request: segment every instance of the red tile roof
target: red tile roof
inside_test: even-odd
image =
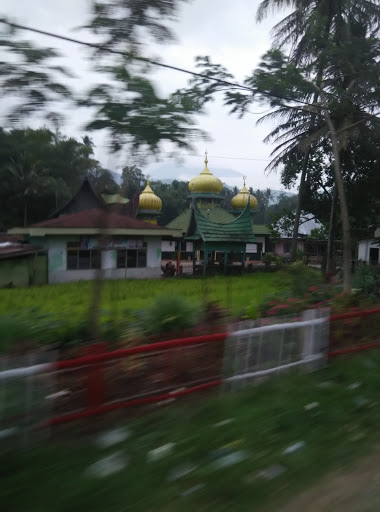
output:
[[[63,216],[43,221],[32,225],[31,227],[62,228],[79,228],[134,229],[163,229],[162,226],[151,224],[128,216],[106,211],[102,209],[91,209],[72,214],[63,215]]]

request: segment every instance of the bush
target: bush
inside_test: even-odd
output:
[[[355,288],[360,289],[361,294],[366,296],[375,301],[380,298],[380,274],[377,268],[370,265],[363,265],[358,266],[354,274],[353,284]]]
[[[269,267],[274,260],[275,258],[274,254],[268,252],[268,253],[263,254],[261,258],[263,263],[264,263],[267,268]]]
[[[194,325],[197,321],[199,317],[199,309],[194,307],[180,297],[171,295],[157,298],[147,309],[143,310],[139,314],[139,324],[143,331],[148,334],[161,334],[167,332],[172,332],[181,331]]]
[[[283,286],[288,289],[291,295],[300,296],[306,292],[310,287],[322,285],[323,277],[320,271],[307,266],[303,262],[299,261],[291,264],[286,267],[280,278]]]

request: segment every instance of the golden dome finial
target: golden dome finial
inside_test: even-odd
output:
[[[208,153],[206,150],[205,155],[205,166],[202,172],[196,177],[192,179],[189,183],[189,189],[191,193],[214,194],[218,194],[222,191],[223,185],[220,179],[213,175],[210,171],[207,166],[208,162]]]
[[[238,194],[233,197],[231,201],[231,205],[233,209],[239,211],[244,209],[249,201],[250,210],[252,210],[256,207],[258,203],[256,197],[252,195],[246,187],[246,176],[243,176],[243,187]]]
[[[150,182],[148,180],[146,187],[142,192],[139,197],[139,210],[149,210],[160,211],[162,207],[162,202],[160,198],[156,196],[150,186]]]

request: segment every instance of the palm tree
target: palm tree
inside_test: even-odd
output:
[[[258,21],[267,15],[269,10],[291,6],[295,9],[274,27],[274,44],[281,48],[290,47],[289,59],[296,64],[309,66],[310,76],[315,76],[315,89],[312,104],[321,101],[322,85],[326,78],[326,70],[330,67],[329,79],[338,79],[341,90],[345,91],[352,85],[352,70],[348,73],[349,79],[339,80],[340,62],[334,62],[335,71],[331,74],[331,56],[328,50],[332,43],[337,48],[344,48],[351,39],[356,26],[365,30],[361,37],[378,35],[380,23],[380,11],[379,0],[373,1],[366,0],[359,2],[352,0],[265,0],[260,4],[257,14]],[[350,289],[350,273],[348,266],[349,253],[351,253],[348,214],[340,166],[341,152],[344,148],[339,139],[338,134],[343,125],[347,126],[347,119],[338,123],[329,116],[328,109],[324,109],[324,130],[328,129],[332,140],[338,193],[340,201],[343,230],[346,236],[345,251],[345,275],[346,289]],[[277,132],[270,134],[270,138],[278,136],[277,142],[290,137],[291,144],[286,147],[281,144],[276,149],[281,151],[272,164],[276,167],[287,155],[287,150],[293,151],[300,148],[303,132],[293,133],[298,130],[292,123],[293,112],[290,111],[287,119]],[[305,153],[302,167],[292,245],[292,255],[295,254],[301,207],[311,148],[304,142]],[[315,140],[318,129],[316,125],[316,116],[311,116],[309,129],[304,131],[304,135],[310,140],[310,134]],[[283,116],[284,112],[278,111],[274,115]],[[322,102],[326,106],[326,94]]]
[[[28,222],[28,198],[34,195],[41,193],[41,189],[45,189],[55,185],[55,179],[47,175],[47,171],[41,167],[40,162],[31,158],[31,156],[24,152],[20,152],[14,157],[10,157],[10,162],[6,168],[11,174],[16,182],[16,188],[23,197],[23,223],[25,227]]]

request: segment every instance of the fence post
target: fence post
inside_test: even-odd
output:
[[[310,309],[312,310],[307,310],[302,313],[302,321],[306,322],[312,320],[320,318],[325,318],[325,322],[318,325],[306,325],[303,331],[303,351],[302,355],[303,359],[322,353],[327,353],[329,342],[329,309]],[[321,363],[317,363],[318,366]]]
[[[88,406],[90,410],[98,407],[103,403],[105,391],[105,385],[103,369],[103,362],[97,362],[99,363],[90,364],[88,368],[87,378]],[[104,353],[107,348],[107,343],[97,343],[87,347],[86,351],[87,355],[96,355]]]
[[[311,326],[306,325],[303,329],[302,352],[302,358],[305,359],[313,355],[315,348],[315,340],[314,336],[315,332],[314,325],[309,325]],[[306,322],[312,320],[316,318],[316,310],[312,309],[313,310],[307,310],[303,312],[301,316],[302,322]]]

